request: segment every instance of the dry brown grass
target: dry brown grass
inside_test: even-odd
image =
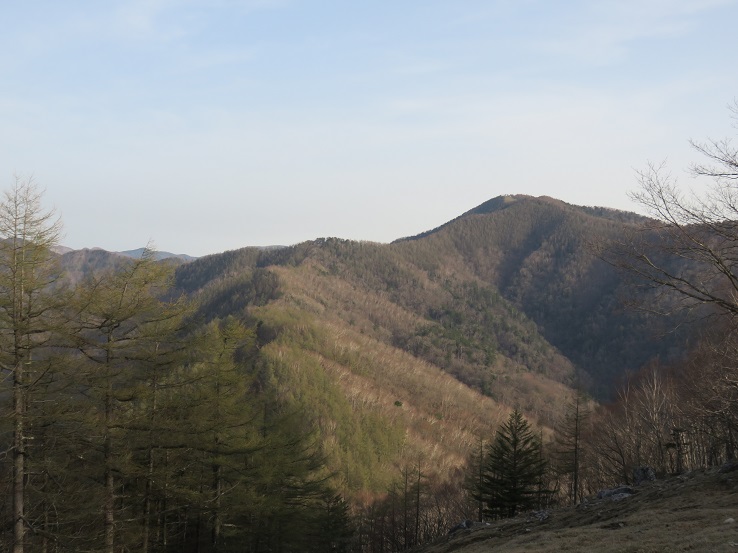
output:
[[[451,538],[423,548],[421,553],[484,553],[492,551],[503,553],[586,552],[609,553],[712,552],[738,552],[738,472],[720,474],[715,468],[645,484],[636,490],[636,494],[618,502],[590,499],[584,506],[552,510],[547,520],[541,521],[530,515],[494,523],[488,527],[479,527],[461,532]]]

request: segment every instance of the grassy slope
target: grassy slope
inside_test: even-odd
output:
[[[421,553],[485,553],[491,551],[503,553],[585,552],[596,551],[600,553],[725,552],[737,551],[738,545],[738,472],[721,474],[715,468],[645,484],[636,490],[636,494],[620,501],[590,499],[582,506],[549,511],[548,519],[541,521],[531,515],[525,515],[460,532],[454,536],[416,550]]]

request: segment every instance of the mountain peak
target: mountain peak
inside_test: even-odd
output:
[[[485,202],[453,219],[433,229],[422,232],[416,235],[400,238],[394,242],[399,242],[419,239],[429,236],[466,217],[476,215],[484,215],[502,211],[514,205],[528,201],[538,201],[561,207],[569,206],[565,202],[546,196],[537,197],[523,194],[508,194],[495,197]]]
[[[174,258],[187,262],[197,258],[186,254],[178,254],[162,251],[154,251],[154,258],[158,261],[165,259]],[[115,252],[121,255],[137,259],[141,258],[146,250],[146,248],[138,248],[138,249]]]
[[[513,204],[526,199],[534,199],[534,196],[525,195],[521,195],[503,195],[495,197],[466,212],[461,216],[476,214],[486,214],[501,210],[506,208]]]

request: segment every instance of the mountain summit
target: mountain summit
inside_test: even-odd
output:
[[[549,198],[506,196],[493,199],[434,230],[388,244],[324,238],[274,250],[246,248],[198,259],[177,268],[177,285],[181,291],[199,299],[203,320],[235,314],[257,324],[263,361],[287,397],[319,421],[337,467],[351,467],[346,477],[350,489],[380,489],[387,485],[381,465],[418,454],[437,467],[459,467],[481,429],[495,427],[515,405],[543,426],[552,426],[573,386],[587,388],[599,398],[607,398],[623,375],[655,357],[666,359],[684,351],[684,335],[667,331],[670,323],[624,307],[622,299],[630,293],[618,272],[592,254],[590,243],[618,236],[636,224],[640,216],[606,209],[574,206]]]

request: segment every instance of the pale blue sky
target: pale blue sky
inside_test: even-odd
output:
[[[621,0],[617,1],[451,0],[340,1],[280,0],[0,1],[0,76],[0,183],[12,184],[13,174],[33,174],[65,221],[65,245],[119,250],[137,248],[152,239],[161,250],[200,255],[251,245],[291,244],[325,235],[384,242],[433,228],[495,196],[509,192],[553,196],[572,203],[635,209],[626,194],[637,186],[633,170],[666,158],[677,175],[694,157],[687,140],[735,135],[726,105],[738,96],[738,0]]]

